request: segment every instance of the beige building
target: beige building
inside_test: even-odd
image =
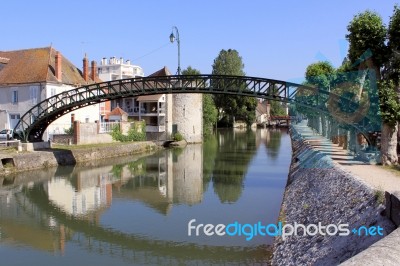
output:
[[[74,65],[58,51],[51,47],[30,49],[10,51],[0,51],[0,129],[7,128],[14,128],[18,122],[22,115],[38,103],[56,94],[92,83],[101,82],[98,78],[95,71],[89,74],[88,58],[83,58],[83,72]],[[43,137],[43,140],[51,139],[53,134],[59,134],[64,133],[64,130],[71,127],[71,114],[73,114],[76,120],[84,122],[93,122],[99,119],[99,106],[98,104],[75,110],[70,114],[62,116],[51,124],[47,129]]]
[[[257,104],[256,111],[256,123],[259,124],[263,124],[268,122],[270,117],[270,105],[268,101],[269,100],[259,100]]]

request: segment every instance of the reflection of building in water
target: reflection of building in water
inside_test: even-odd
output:
[[[191,205],[201,202],[203,191],[203,169],[202,146],[198,144],[192,144],[183,149],[169,150],[125,164],[116,164],[112,166],[103,166],[87,169],[76,169],[63,177],[56,177],[46,183],[45,187],[49,200],[68,214],[79,215],[93,214],[95,219],[107,208],[111,205],[112,197],[123,198],[140,201],[161,213],[166,214],[174,203]]]
[[[6,194],[4,190],[0,190],[0,243],[7,245],[25,245],[41,251],[64,253],[65,243],[70,237],[72,232],[64,227],[62,224],[58,224],[53,217],[42,211],[39,207],[34,204],[20,191],[10,191]]]
[[[169,193],[173,193],[172,197],[171,197],[174,203],[185,203],[191,205],[201,202],[203,193],[203,166],[202,149],[201,145],[193,144],[195,145],[190,145],[176,153],[172,153],[172,158],[168,158],[173,161],[172,166],[172,177],[168,174],[168,182],[173,182],[173,190],[169,189]]]
[[[131,167],[133,179],[120,183],[113,185],[117,188],[114,192],[112,196],[132,199],[140,201],[163,214],[167,214],[174,203],[191,205],[201,202],[203,190],[203,182],[202,149],[201,145],[192,144],[183,149],[175,149],[162,152],[157,155],[150,156],[140,163],[133,163]]]
[[[270,132],[271,129],[267,128],[268,129],[259,129],[255,132],[256,136],[256,145],[257,149],[262,143],[268,143],[270,140],[271,135]]]
[[[112,199],[112,189],[110,177],[112,175],[106,174],[94,174],[93,171],[83,171],[78,173],[71,179],[55,177],[51,180],[47,182],[45,186],[49,199],[52,202],[69,214],[76,215],[83,215],[101,210],[110,206]]]

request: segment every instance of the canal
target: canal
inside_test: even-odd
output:
[[[291,157],[290,137],[285,130],[267,129],[259,129],[255,131],[219,130],[217,134],[209,137],[203,144],[189,145],[183,149],[163,150],[146,157],[135,156],[118,158],[99,162],[92,162],[84,166],[50,168],[27,172],[5,179],[0,187],[0,259],[8,265],[175,265],[181,264],[198,265],[205,264],[210,265],[267,264],[271,255],[272,237],[256,235],[250,238],[248,233],[239,235],[238,225],[277,223]],[[200,226],[198,236],[193,228],[188,236],[188,225],[191,220],[194,228],[200,224],[231,225],[230,234],[208,236]]]

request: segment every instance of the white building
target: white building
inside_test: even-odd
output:
[[[111,102],[110,109],[113,110],[118,107],[125,111],[131,119],[140,121],[143,120],[146,122],[146,132],[159,133],[165,132],[166,114],[165,112],[166,94],[158,95],[143,96],[113,100]],[[100,78],[105,81],[110,81],[120,79],[143,77],[144,73],[141,67],[136,65],[131,64],[130,60],[123,61],[123,58],[118,59],[114,57],[109,58],[111,59],[103,58],[97,68]],[[105,119],[110,118],[105,115]]]
[[[56,94],[89,84],[102,81],[96,75],[96,70],[89,75],[89,69],[87,57],[83,59],[83,71],[80,70],[59,52],[50,47],[10,51],[0,51],[0,129],[5,128],[14,128],[24,113],[38,103]],[[74,119],[84,122],[93,122],[99,119],[99,105],[98,104],[79,109],[71,113],[63,116],[52,123],[47,129],[42,140],[48,140],[54,134],[59,134],[64,133],[64,130],[71,127],[71,115],[74,115]]]
[[[99,78],[104,81],[110,81],[120,79],[139,77],[144,77],[143,69],[139,66],[131,64],[131,61],[129,60],[124,61],[122,57],[118,59],[114,57],[109,58],[111,59],[103,58],[100,63],[97,67]]]
[[[158,94],[156,95],[149,95],[130,98],[119,99],[111,101],[111,110],[119,107],[129,114],[127,116],[133,120],[144,120],[146,123],[146,131],[148,135],[153,134],[150,138],[165,139],[177,132],[181,133],[187,141],[193,143],[202,141],[202,129],[203,125],[202,116],[202,94],[177,94],[173,95],[167,94]],[[125,63],[122,58],[118,59],[112,56],[109,60],[103,58],[98,67],[99,77],[105,81],[109,81],[119,79],[140,77],[144,76],[142,68],[138,66],[131,64],[128,59]],[[170,71],[165,67],[148,76],[154,77],[171,75]]]

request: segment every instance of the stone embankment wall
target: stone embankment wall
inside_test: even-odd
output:
[[[146,141],[147,142],[141,142],[127,143],[123,145],[108,145],[99,147],[87,148],[80,148],[68,150],[61,150],[53,149],[17,154],[10,156],[2,156],[0,166],[0,175],[6,175],[14,171],[24,171],[32,169],[45,168],[60,165],[73,165],[93,160],[97,160],[139,153],[142,153],[154,150],[159,148],[155,143]]]
[[[335,165],[326,153],[315,151],[293,128],[292,133],[292,142],[293,156],[286,189],[281,209],[280,222],[293,225],[295,223],[307,225],[320,223],[324,225],[335,224],[349,224],[348,230],[362,226],[382,226],[385,237],[396,228],[392,222],[381,214],[385,207],[378,200],[379,193],[358,180]],[[348,236],[325,236],[317,234],[313,236],[303,236],[300,232],[299,236],[290,236],[283,241],[282,237],[276,237],[274,245],[274,254],[272,260],[272,265],[336,265],[342,262],[367,248],[372,244],[382,238],[382,236],[359,236],[351,232]]]

